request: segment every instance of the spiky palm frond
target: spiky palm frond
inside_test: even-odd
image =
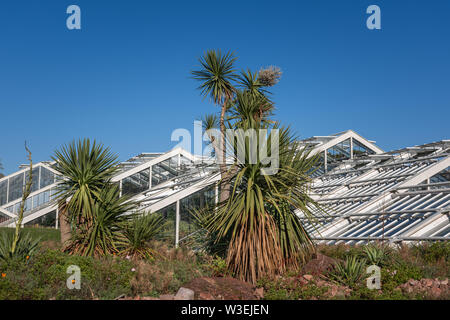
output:
[[[218,122],[218,118],[216,114],[207,114],[201,118],[203,129],[205,131],[212,129],[217,128],[219,124]]]
[[[265,90],[265,86],[258,78],[258,72],[253,72],[249,69],[245,70],[247,71],[242,70],[239,76],[237,82],[239,83],[239,87],[244,91],[245,91],[249,93],[253,96],[263,96],[267,97],[267,95],[271,94],[266,88]]]
[[[133,258],[146,258],[151,257],[154,253],[148,243],[155,238],[166,225],[165,219],[160,215],[156,213],[142,213],[134,215],[130,222],[125,226],[124,230],[125,242],[123,247],[121,250],[121,254],[125,256],[129,256]]]
[[[191,213],[194,218],[193,223],[198,227],[198,231],[195,235],[195,240],[196,244],[195,246],[212,256],[225,257],[229,243],[231,233],[224,237],[218,237],[218,231],[211,229],[211,222],[214,218],[216,208],[209,206],[204,206],[206,207],[193,209]]]
[[[63,207],[68,215],[69,221],[73,223],[82,219],[86,221],[92,221],[92,204],[95,200],[99,199],[99,195],[104,186],[109,183],[112,177],[117,171],[117,156],[111,153],[109,148],[95,142],[91,143],[89,139],[83,139],[76,142],[74,141],[67,145],[62,146],[60,150],[56,150],[52,159],[56,162],[54,168],[63,177],[58,181],[57,190],[55,196],[57,200]]]
[[[106,184],[99,192],[97,199],[91,203],[92,222],[90,224],[84,223],[79,225],[67,249],[71,253],[87,256],[96,256],[117,253],[119,252],[119,247],[125,245],[125,238],[122,231],[127,224],[131,217],[130,213],[136,208],[136,203],[132,201],[126,196],[119,197],[119,188],[113,184]]]
[[[199,88],[203,96],[207,97],[208,95],[217,105],[222,105],[224,101],[231,98],[235,90],[232,83],[237,77],[233,65],[236,59],[233,53],[229,52],[224,54],[219,50],[208,50],[199,60],[201,66],[200,70],[191,71],[193,78],[201,82]]]
[[[251,93],[244,91],[238,91],[232,107],[229,111],[228,121],[232,123],[232,128],[256,128],[262,125],[270,123],[269,117],[271,116],[274,108],[271,102],[263,95],[252,95]]]

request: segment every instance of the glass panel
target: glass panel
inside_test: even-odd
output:
[[[188,159],[182,155],[180,155],[180,166],[179,171],[182,172],[187,171],[189,167],[190,166],[192,165],[192,161]]]
[[[32,209],[32,199],[30,196],[25,202],[24,211],[27,211]]]
[[[215,200],[215,193],[214,186],[212,186],[199,191],[187,197],[180,200],[180,215],[179,238],[180,240],[197,230],[193,220],[192,213],[192,209],[200,209],[208,206],[213,207]]]
[[[20,208],[21,203],[19,202],[14,205],[13,213],[17,214],[18,212],[19,214]]]
[[[4,180],[5,181],[0,182],[0,206],[5,204],[7,201],[7,189],[8,179]]]
[[[37,191],[39,188],[39,175],[40,167],[39,167],[32,169],[32,181],[31,192]],[[25,183],[27,183],[29,175],[29,171],[28,170],[25,174]]]
[[[178,174],[178,169],[177,171],[178,163],[178,156],[174,156],[173,158],[167,159],[156,164],[152,166],[152,187],[153,187],[164,182],[177,176]]]
[[[122,182],[122,195],[135,195],[149,189],[149,169],[144,170],[123,179]]]
[[[447,167],[447,168],[441,171],[430,178],[430,183],[437,183],[446,182],[450,181],[450,167]],[[449,186],[439,186],[442,188],[446,188]],[[435,186],[434,186],[431,188],[440,188]]]
[[[372,150],[366,147],[355,139],[353,139],[353,156],[356,157],[366,155],[374,154],[376,153]]]
[[[328,149],[327,150],[327,162],[332,163],[351,158],[350,157],[350,139],[348,139],[343,141]]]
[[[175,221],[176,215],[176,204],[174,203],[160,210],[159,211],[159,212],[165,219],[166,224],[164,228],[161,233],[161,240],[165,240],[169,242],[171,244],[175,244],[175,227],[176,219]]]
[[[40,176],[40,188],[44,188],[44,187],[54,183],[54,173],[44,167],[41,167]]]
[[[23,188],[24,174],[22,173],[17,175],[10,178],[9,181],[9,187],[8,202],[10,202],[19,198],[22,196]]]
[[[52,212],[46,214],[33,220],[28,222],[29,223],[25,223],[25,226],[31,226],[50,227],[55,227],[56,225],[56,211],[52,211]]]
[[[1,213],[0,214],[0,223],[2,223],[10,219],[10,217]]]

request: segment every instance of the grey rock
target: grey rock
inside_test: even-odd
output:
[[[174,298],[174,300],[194,300],[194,295],[195,295],[194,291],[188,288],[181,287],[178,291]]]

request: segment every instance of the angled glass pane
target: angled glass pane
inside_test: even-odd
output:
[[[156,164],[152,166],[152,187],[156,186],[160,184],[177,176],[178,174],[178,156],[174,156],[174,157],[167,159]]]
[[[192,215],[192,210],[197,209],[201,209],[207,206],[212,207],[215,201],[215,193],[214,186],[212,186],[199,191],[187,197],[180,200],[180,215],[179,238],[180,240],[196,231],[197,227],[194,222],[194,218]]]
[[[122,195],[130,195],[132,196],[147,190],[149,189],[149,169],[144,169],[144,170],[123,179],[122,182]]]
[[[22,195],[23,190],[24,174],[22,173],[17,175],[10,178],[9,183],[8,202],[10,202],[20,198]]]
[[[8,179],[4,180],[5,181],[0,182],[0,206],[5,204],[7,201],[7,189]]]
[[[175,244],[175,235],[176,213],[176,204],[174,203],[170,205],[158,211],[158,212],[164,219],[165,224],[164,227],[161,232],[159,238],[161,240],[167,241],[171,244]]]
[[[37,191],[39,188],[39,177],[40,167],[35,167],[37,168],[33,168],[32,173],[32,179],[31,192]],[[27,183],[28,182],[29,172],[30,171],[26,171],[25,174],[25,183]]]
[[[355,139],[353,139],[353,156],[355,157],[374,154],[376,153],[372,150],[368,148],[361,143]]]
[[[49,185],[54,183],[54,173],[44,167],[41,167],[40,174],[40,187],[38,188],[43,188]]]

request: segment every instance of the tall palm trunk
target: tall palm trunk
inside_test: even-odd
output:
[[[69,222],[67,220],[67,216],[64,209],[65,209],[63,205],[59,205],[58,212],[58,220],[60,231],[60,233],[62,248],[64,250],[68,243],[71,237],[71,230]]]
[[[222,106],[220,120],[221,142],[220,150],[216,153],[219,159],[219,164],[221,175],[221,180],[220,187],[221,187],[219,200],[221,203],[226,201],[230,198],[231,184],[231,178],[226,163],[226,144],[225,125],[224,121],[228,99],[225,100]]]

